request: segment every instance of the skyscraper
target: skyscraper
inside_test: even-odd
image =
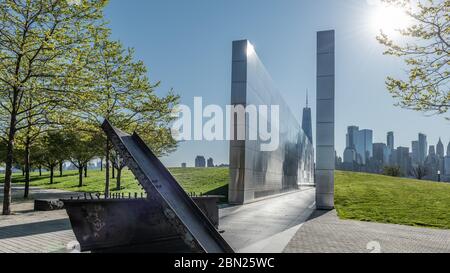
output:
[[[447,155],[444,159],[444,177],[445,175],[448,180],[446,181],[450,181],[450,142],[447,147]]]
[[[428,149],[427,136],[424,134],[420,133],[418,143],[419,141],[419,164],[424,164],[427,156],[427,147]]]
[[[443,158],[445,156],[444,147],[443,143],[442,142],[440,138],[436,148],[437,155],[439,158]]]
[[[388,148],[386,144],[382,143],[376,143],[374,144],[373,145],[373,157],[378,163],[382,165],[386,165],[389,163],[389,159]]]
[[[412,144],[412,164],[415,165],[419,165],[420,162],[419,157],[419,141],[413,141]]]
[[[429,156],[436,156],[436,150],[434,145],[430,145],[429,148]]]
[[[205,168],[206,166],[206,161],[204,156],[197,156],[195,160],[195,167],[198,168]]]
[[[410,167],[410,163],[409,148],[405,147],[398,147],[395,153],[395,160],[397,164],[400,168],[402,173],[404,176],[408,176],[409,175]]]
[[[347,134],[346,139],[347,141],[346,145],[349,149],[350,148],[356,149],[356,142],[357,134],[359,130],[359,127],[355,126],[349,126],[347,130]]]
[[[365,129],[366,130],[361,130],[356,133],[356,139],[355,143],[357,154],[361,161],[360,164],[365,165],[368,160],[373,156],[373,132],[374,131]]]
[[[394,134],[394,132],[388,132],[387,135],[387,145],[389,150],[392,151],[395,149]]]
[[[365,129],[366,130],[359,130],[359,127],[355,126],[349,126],[347,130],[346,140],[347,156],[348,157],[344,156],[344,162],[346,157],[349,162],[351,157],[350,150],[354,150],[356,154],[356,163],[361,165],[365,165],[368,160],[373,156],[373,131]]]
[[[209,158],[207,162],[207,167],[209,168],[213,168],[214,167],[214,163],[213,158]]]
[[[310,109],[309,105],[309,102],[308,93],[307,91],[306,102],[306,106],[303,110],[302,124],[302,128],[311,143],[313,143],[312,121],[311,107]]]

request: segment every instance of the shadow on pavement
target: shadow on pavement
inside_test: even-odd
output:
[[[20,237],[49,233],[63,231],[67,230],[71,230],[71,225],[69,219],[58,219],[60,220],[55,220],[40,222],[25,224],[16,225],[3,227],[0,227],[0,239],[8,239]]]

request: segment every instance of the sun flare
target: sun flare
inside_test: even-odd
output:
[[[378,7],[375,11],[372,21],[373,27],[378,31],[382,31],[387,34],[393,34],[399,30],[405,29],[411,24],[411,20],[405,10],[399,7],[383,5]]]

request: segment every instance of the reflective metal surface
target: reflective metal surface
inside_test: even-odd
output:
[[[317,33],[317,135],[317,139],[316,143],[317,147],[316,176],[316,207],[319,209],[332,209],[334,206],[334,180],[335,158],[335,31],[324,31]]]
[[[258,130],[258,126],[250,125],[248,117],[243,124],[234,124],[235,132],[244,126],[246,134],[246,140],[232,140],[230,147],[230,161],[231,179],[229,193],[229,202],[235,204],[244,204],[259,198],[297,189],[303,184],[314,184],[314,151],[313,146],[280,94],[275,88],[270,76],[250,44],[247,40],[233,42],[232,89],[232,105],[256,106],[267,105],[270,109],[270,105],[278,105],[280,112],[279,135],[279,147],[273,151],[261,151],[261,144],[266,143],[259,140],[252,140],[248,138],[249,134]],[[273,128],[275,124],[269,124],[268,129]],[[272,118],[266,117],[269,122]]]

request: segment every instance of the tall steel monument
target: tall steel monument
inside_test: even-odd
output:
[[[317,147],[316,178],[316,208],[322,210],[334,209],[334,181],[335,159],[335,33],[332,29],[331,31],[323,31],[317,33],[317,130],[316,135],[317,139],[316,143]]]

